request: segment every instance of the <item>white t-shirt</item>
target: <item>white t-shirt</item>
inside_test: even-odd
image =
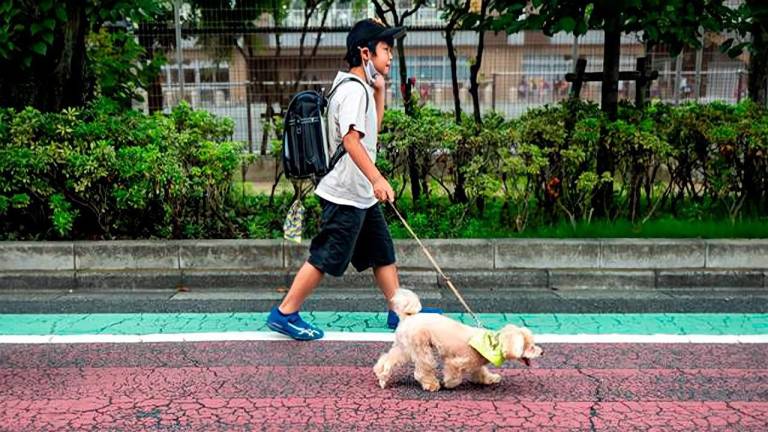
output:
[[[362,135],[361,141],[371,159],[375,164],[377,151],[377,112],[372,87],[355,75],[339,71],[334,81],[332,88],[336,87],[341,80],[350,77],[364,84],[348,81],[340,85],[330,100],[328,109],[329,141],[329,157],[333,154],[351,127]],[[371,183],[363,174],[347,153],[346,153],[335,166],[331,172],[324,176],[316,188],[315,193],[322,198],[337,204],[353,206],[362,209],[370,208],[378,202],[374,195]],[[366,96],[368,100],[368,109],[366,114]]]

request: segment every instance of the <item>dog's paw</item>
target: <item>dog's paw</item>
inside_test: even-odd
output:
[[[486,375],[485,380],[485,384],[491,385],[492,384],[496,384],[502,381],[502,376],[498,374],[490,373]]]
[[[440,384],[439,382],[435,380],[436,381],[429,380],[431,381],[426,381],[421,383],[423,390],[431,392],[435,392],[439,390],[440,388]]]
[[[388,384],[386,380],[380,378],[379,383],[381,389],[385,389],[387,384]]]
[[[452,389],[458,387],[462,382],[463,381],[459,378],[455,379],[446,379],[444,382],[444,387],[447,389]]]

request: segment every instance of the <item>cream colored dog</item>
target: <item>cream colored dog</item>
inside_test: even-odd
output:
[[[381,356],[374,367],[374,371],[382,388],[386,387],[397,368],[408,362],[413,362],[415,367],[414,376],[425,391],[437,391],[441,387],[436,373],[438,364],[434,352],[443,358],[443,379],[445,389],[457,387],[467,375],[471,382],[488,385],[500,382],[502,376],[490,372],[486,366],[490,361],[469,345],[470,339],[484,333],[486,330],[465,325],[443,315],[420,313],[421,305],[417,295],[409,290],[400,288],[391,301],[391,307],[398,315],[401,321],[395,333],[395,342],[389,351]],[[527,364],[529,359],[538,358],[542,353],[542,349],[534,344],[533,335],[527,328],[508,325],[499,330],[498,341],[500,346],[499,361],[503,353],[503,360],[519,360]]]

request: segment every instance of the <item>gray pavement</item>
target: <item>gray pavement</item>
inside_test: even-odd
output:
[[[679,289],[671,290],[597,289],[561,290],[543,289],[478,289],[458,287],[475,312],[564,313],[691,313],[699,312],[768,313],[768,289]],[[122,289],[118,287],[110,290],[8,290],[0,292],[0,313],[107,313],[148,312],[255,312],[266,311],[283,297],[285,289],[192,289],[185,291],[170,289]],[[306,310],[351,311],[378,311],[386,308],[382,296],[375,288],[320,288],[305,303]],[[442,289],[409,287],[417,291],[425,305],[441,307],[448,311],[462,311],[462,307],[450,290]]]

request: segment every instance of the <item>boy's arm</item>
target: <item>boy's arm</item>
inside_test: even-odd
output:
[[[371,183],[373,185],[374,195],[379,201],[394,201],[394,191],[375,165],[371,160],[360,139],[360,133],[351,127],[349,131],[343,138],[342,143],[345,149],[354,163]]]

